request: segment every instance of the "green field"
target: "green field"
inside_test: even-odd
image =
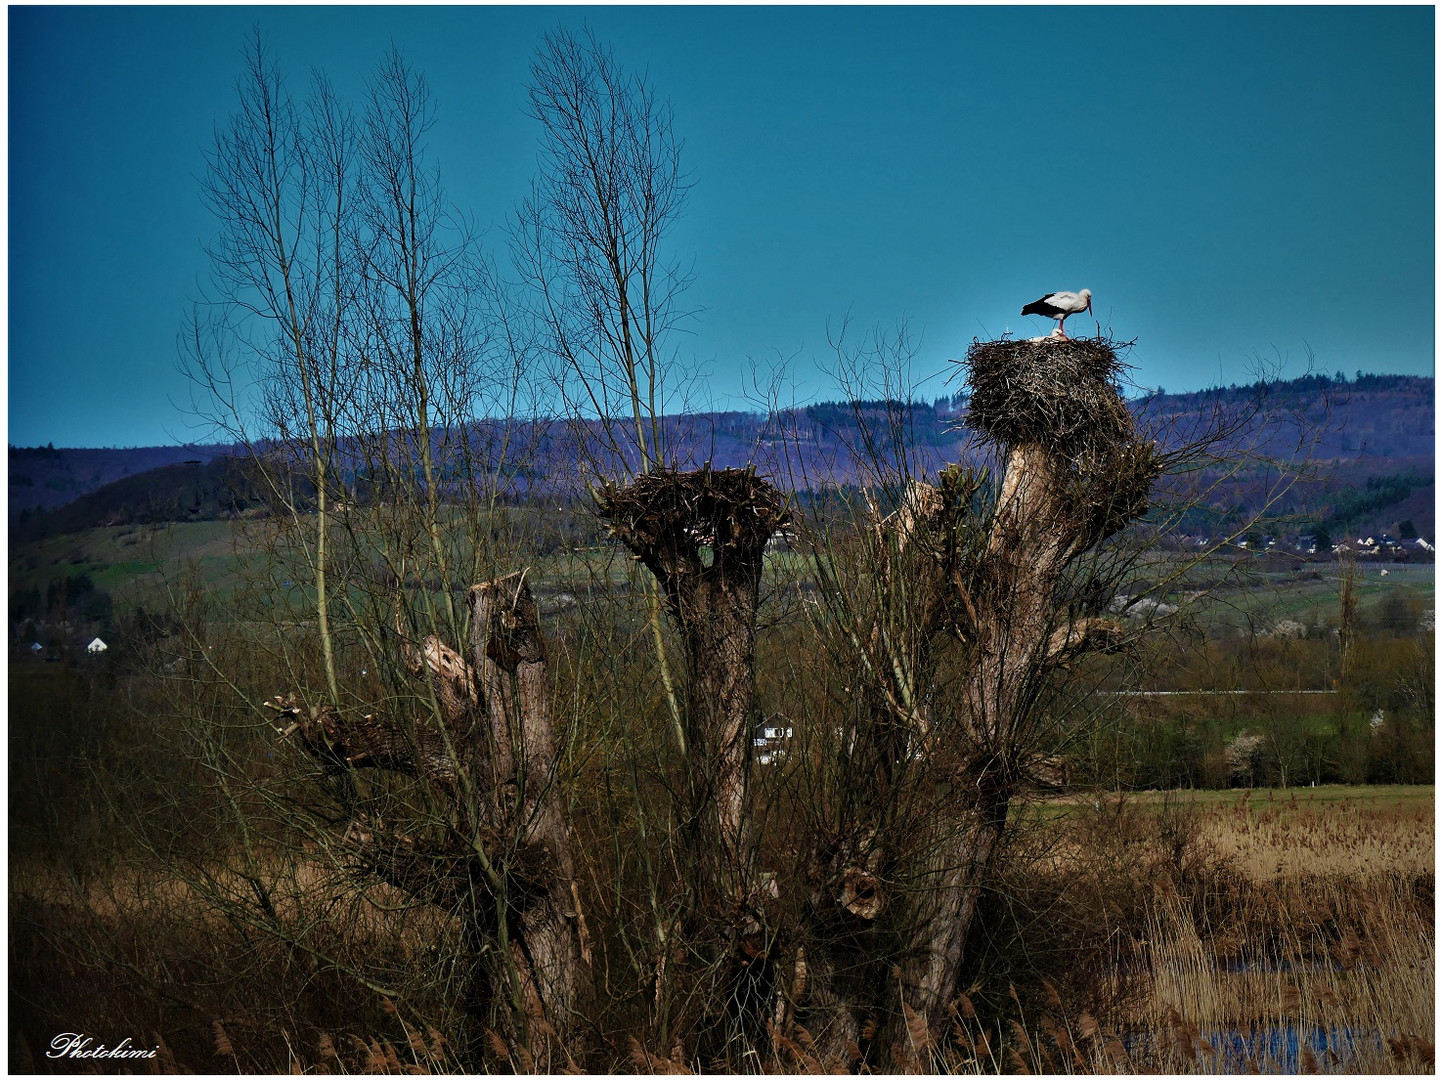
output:
[[[225,591],[236,586],[241,562],[258,554],[237,522],[205,521],[150,526],[121,526],[98,528],[39,541],[10,551],[10,587],[35,584],[44,589],[52,579],[87,572],[97,587],[114,593],[118,604],[133,604],[158,593],[166,576],[183,565],[196,567],[206,587]],[[1203,627],[1271,626],[1287,618],[1307,626],[1325,626],[1339,618],[1341,571],[1336,563],[1308,564],[1299,570],[1271,568],[1236,574],[1218,585],[1213,583],[1229,564],[1220,561],[1194,566],[1191,577],[1212,579],[1212,587],[1184,609]],[[605,543],[562,550],[522,560],[532,568],[532,581],[541,592],[630,585],[640,567],[615,545]],[[1361,617],[1375,617],[1386,603],[1400,601],[1417,612],[1435,607],[1435,569],[1433,564],[1385,564],[1385,568],[1364,562],[1358,563],[1357,594]],[[772,575],[785,580],[808,576],[809,558],[797,552],[777,551],[769,559]],[[1170,603],[1186,603],[1188,598],[1180,592],[1160,597]]]
[[[1300,571],[1278,570],[1259,572],[1220,589],[1204,618],[1215,626],[1241,627],[1256,621],[1273,626],[1282,620],[1291,620],[1308,626],[1335,623],[1340,613],[1341,569],[1335,562],[1309,565]],[[1435,608],[1435,564],[1387,564],[1380,566],[1358,561],[1356,586],[1359,615],[1373,618],[1387,600],[1399,599],[1419,610]]]
[[[194,567],[207,587],[224,590],[236,584],[238,564],[234,525],[223,521],[206,521],[152,526],[119,526],[98,528],[39,541],[9,552],[10,590],[35,585],[43,591],[56,579],[87,574],[97,588],[112,593],[120,611],[140,604],[155,607],[164,595],[166,581],[184,566]]]

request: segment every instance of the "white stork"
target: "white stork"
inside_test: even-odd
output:
[[[1067,292],[1056,292],[1050,293],[1027,305],[1021,311],[1022,315],[1038,314],[1058,320],[1057,336],[1066,337],[1064,330],[1065,319],[1071,315],[1091,310],[1091,291],[1083,288],[1079,293]]]

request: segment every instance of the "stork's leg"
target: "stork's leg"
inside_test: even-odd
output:
[[[1064,323],[1067,316],[1062,316],[1058,323],[1057,332],[1058,336],[1063,338],[1067,337],[1064,330]]]

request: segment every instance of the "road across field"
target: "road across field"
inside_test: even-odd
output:
[[[1100,693],[1111,696],[1149,697],[1174,696],[1277,695],[1325,695],[1338,694],[1340,690],[1332,689],[1292,690],[1253,690],[1234,689],[1230,690],[1176,690],[1170,691],[1154,690],[1102,691]]]

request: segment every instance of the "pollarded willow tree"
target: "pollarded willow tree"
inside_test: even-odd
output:
[[[247,44],[237,112],[217,136],[203,187],[222,234],[212,249],[213,286],[189,328],[190,366],[218,428],[249,450],[249,469],[270,513],[245,524],[257,555],[247,566],[257,605],[232,612],[257,636],[247,646],[267,655],[270,700],[190,623],[191,648],[240,711],[235,722],[189,717],[194,753],[228,792],[232,824],[248,841],[205,868],[171,865],[171,871],[242,926],[346,969],[393,1004],[426,993],[420,978],[375,980],[313,941],[319,910],[345,903],[398,927],[434,915],[459,944],[443,965],[464,1064],[479,1069],[497,1047],[538,1069],[561,1068],[590,983],[567,822],[556,801],[560,753],[552,719],[544,644],[526,575],[495,576],[511,534],[501,504],[523,439],[516,433],[524,349],[473,235],[449,205],[426,146],[435,111],[425,80],[393,50],[373,73],[359,119],[319,76],[308,99],[296,102],[257,32]],[[286,772],[276,777],[243,765],[233,744],[257,740],[274,745],[273,713],[281,713]]]
[[[834,1064],[929,1069],[929,1050],[942,1045],[976,911],[1015,794],[1046,765],[1044,696],[1054,674],[1089,650],[1116,648],[1125,634],[1097,602],[1076,605],[1077,584],[1100,545],[1143,515],[1163,459],[1138,429],[1118,390],[1118,356],[1104,339],[979,342],[968,353],[969,426],[993,454],[997,473],[950,465],[932,483],[912,478],[888,515],[873,507],[848,560],[824,542],[815,554],[824,602],[819,626],[841,662],[854,672],[854,715],[830,748],[830,811],[820,820],[806,873],[804,978],[793,1015],[814,1039],[821,1059]]]
[[[712,1060],[726,1061],[750,1048],[763,1027],[759,1021],[772,995],[771,955],[776,941],[758,864],[752,788],[752,737],[758,714],[755,698],[757,621],[767,547],[778,530],[791,523],[782,494],[752,469],[710,469],[689,470],[657,469],[627,485],[605,484],[596,493],[598,512],[613,533],[655,577],[684,650],[684,755],[678,792],[683,903],[670,933],[681,962],[667,965],[663,978],[690,994],[705,997],[697,1024],[700,1052]]]
[[[654,961],[655,996],[648,1034],[669,1050],[674,1027],[705,1030],[706,1053],[723,1060],[734,1023],[757,1010],[738,1007],[742,942],[767,938],[757,898],[748,788],[750,735],[758,716],[754,703],[756,620],[766,544],[786,518],[784,498],[753,470],[682,469],[683,446],[664,415],[684,387],[674,341],[688,313],[681,303],[689,278],[670,242],[690,187],[670,106],[644,75],[626,69],[595,34],[547,33],[534,61],[528,101],[541,134],[541,173],[512,223],[512,254],[524,277],[576,453],[609,530],[650,573],[640,584],[647,603],[647,627],[672,731],[671,760],[659,767],[676,774],[674,808],[637,807],[659,835],[672,815],[681,823],[670,859],[687,887],[677,897],[667,881],[652,880],[653,916],[641,947]],[[627,769],[636,769],[640,758],[626,742]]]
[[[559,749],[551,705],[547,650],[534,600],[524,571],[472,587],[466,596],[472,631],[468,658],[429,636],[418,650],[404,649],[410,673],[435,685],[442,710],[439,723],[418,722],[399,709],[387,715],[305,705],[286,695],[265,703],[286,721],[280,733],[313,758],[327,776],[379,772],[415,777],[442,802],[440,813],[414,815],[402,827],[382,816],[381,805],[398,810],[395,802],[356,807],[338,845],[350,873],[383,881],[404,895],[436,907],[459,925],[471,962],[458,990],[462,1012],[473,1027],[463,1061],[480,1068],[493,1047],[527,1071],[574,1067],[577,1028],[590,994],[590,946],[576,874],[571,829],[558,783]]]

